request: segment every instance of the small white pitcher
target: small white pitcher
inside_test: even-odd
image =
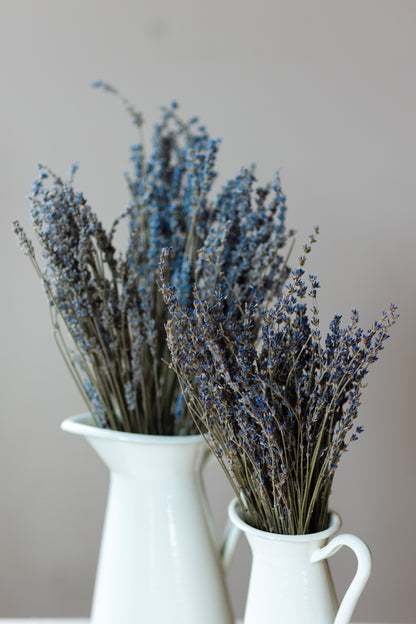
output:
[[[243,521],[237,500],[233,500],[229,507],[229,516],[232,522],[245,533],[253,554],[252,566],[244,620],[244,624],[348,624],[360,595],[367,581],[371,571],[371,554],[365,543],[357,537],[347,534],[339,535],[326,542],[339,530],[341,523],[340,517],[331,511],[329,529],[314,534],[289,536],[269,533],[253,528]],[[356,574],[339,607],[337,603],[334,587],[326,559],[336,552],[344,545],[350,547],[354,552],[358,560],[358,568]]]
[[[202,436],[155,436],[119,432],[95,427],[89,413],[64,420],[62,430],[85,436],[110,470],[110,486],[96,579],[91,618],[92,624],[232,624],[234,620],[224,580],[224,570],[232,556],[239,532],[231,523],[224,543],[222,560],[214,540],[202,479],[202,470],[209,453]]]

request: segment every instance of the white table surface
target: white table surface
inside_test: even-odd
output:
[[[57,618],[26,618],[4,619],[0,618],[0,624],[65,624],[88,624],[89,620],[88,619],[78,618],[65,619]],[[242,620],[238,620],[235,624],[242,624]],[[365,624],[362,621],[361,624]],[[383,623],[387,624],[387,622]]]
[[[0,618],[0,624],[89,624],[89,620],[82,618],[73,618],[69,619],[65,618],[22,618],[6,619]],[[238,620],[235,624],[242,624],[242,620]],[[380,624],[393,624],[391,623],[377,623]],[[358,624],[366,624],[364,623],[355,623]],[[376,624],[375,622],[370,624]]]
[[[64,618],[22,618],[6,619],[0,618],[0,624],[89,624],[89,620],[82,618],[70,618],[72,619]],[[242,624],[242,620],[238,620],[235,624]],[[380,624],[393,624],[391,623],[377,623]],[[366,624],[364,623],[355,623],[358,624]],[[376,624],[375,622],[370,624]]]

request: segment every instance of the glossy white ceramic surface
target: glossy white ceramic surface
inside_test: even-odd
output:
[[[231,521],[245,533],[253,554],[253,558],[244,620],[244,624],[349,624],[354,608],[371,572],[371,556],[368,548],[363,541],[352,535],[346,534],[334,536],[341,526],[341,521],[338,515],[332,512],[329,529],[312,535],[289,536],[272,534],[255,529],[244,522],[241,517],[237,501],[233,500],[228,508]],[[357,572],[339,608],[337,602],[332,580],[326,559],[339,550],[344,545],[349,546],[357,556],[358,564]]]
[[[81,415],[65,420],[61,427],[65,430],[85,437],[110,470],[110,486],[96,579],[91,618],[92,624],[160,624],[165,621],[174,624],[230,624],[234,621],[224,580],[224,568],[213,535],[201,475],[208,451],[202,436],[171,437],[123,433],[96,428],[89,415]],[[237,529],[229,533],[229,540],[224,549],[227,560],[231,557]]]

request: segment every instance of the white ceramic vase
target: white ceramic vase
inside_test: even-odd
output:
[[[234,524],[244,532],[251,548],[253,557],[244,621],[245,624],[348,624],[359,597],[367,581],[371,571],[371,554],[365,543],[359,538],[349,534],[344,534],[333,537],[342,524],[337,513],[331,512],[329,528],[322,532],[306,535],[291,536],[268,533],[251,527],[242,519],[238,503],[235,499],[229,506],[229,517]],[[354,551],[358,561],[357,572],[339,607],[337,601],[327,559],[345,545]]]
[[[230,523],[221,555],[214,539],[202,479],[202,469],[209,454],[202,436],[157,436],[125,433],[103,429],[94,426],[91,416],[86,414],[64,420],[62,429],[85,437],[110,470],[110,483],[106,513],[95,584],[91,618],[92,624],[233,624],[233,616],[224,580],[224,570],[230,559],[236,543],[238,530]]]

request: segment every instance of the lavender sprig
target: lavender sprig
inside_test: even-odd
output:
[[[183,307],[165,276],[166,251],[162,256],[161,271],[163,293],[171,315],[167,325],[168,344],[172,355],[172,366],[179,376],[189,408],[199,426],[230,480],[248,522],[259,529],[277,533],[300,534],[326,529],[329,496],[335,472],[342,454],[363,430],[356,422],[364,380],[370,365],[377,360],[388,334],[398,315],[394,304],[365,333],[359,326],[358,311],[352,310],[350,324],[341,328],[341,316],[335,315],[324,342],[321,338],[316,300],[319,284],[315,276],[304,274],[306,257],[316,239],[317,228],[300,259],[298,268],[292,272],[284,293],[273,303],[251,300],[242,308],[238,302],[228,304],[233,312],[228,313],[223,301],[225,291],[229,300],[239,297],[220,273],[216,290],[204,295],[195,285],[192,309]]]
[[[132,171],[126,177],[130,195],[130,203],[107,232],[83,195],[74,189],[75,165],[66,181],[42,166],[32,189],[31,219],[46,264],[41,268],[33,245],[17,220],[14,225],[22,248],[30,258],[44,286],[50,304],[54,334],[59,348],[87,405],[99,426],[131,432],[170,435],[186,435],[198,431],[182,395],[178,378],[168,364],[170,357],[164,328],[168,315],[160,289],[158,264],[162,247],[172,247],[173,251],[166,275],[182,307],[191,306],[193,284],[197,283],[202,293],[211,291],[220,271],[224,285],[222,308],[232,317],[238,315],[233,307],[249,305],[268,296],[269,289],[280,290],[287,276],[286,256],[273,254],[274,249],[282,250],[294,232],[285,230],[286,205],[278,177],[268,187],[255,189],[254,170],[244,169],[214,197],[212,192],[219,141],[211,138],[195,117],[186,123],[179,117],[177,103],[162,109],[162,116],[154,131],[152,152],[146,155],[142,133],[144,118],[116,89],[104,83],[96,83],[98,87],[121,98],[139,134],[140,142],[131,148]],[[114,236],[121,218],[128,223],[128,239],[124,255],[114,247]]]

